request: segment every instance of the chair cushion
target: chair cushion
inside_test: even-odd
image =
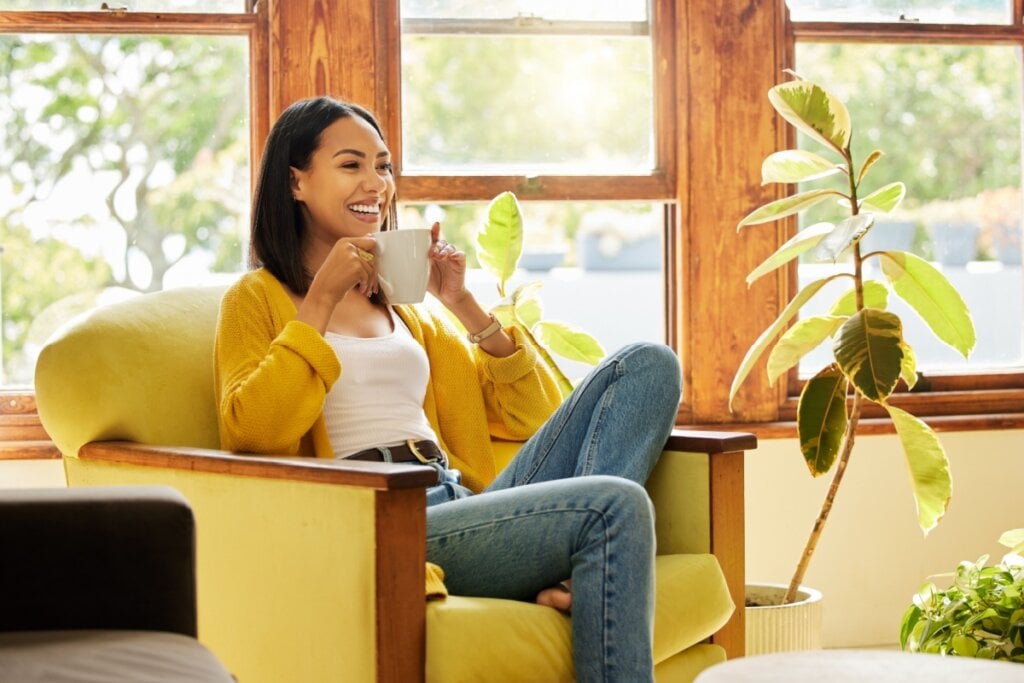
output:
[[[574,672],[571,651],[571,624],[569,618],[552,609],[525,602],[497,599],[451,596],[444,600],[429,603],[427,609],[427,681],[451,683],[487,680],[502,681],[574,681]],[[709,637],[727,621],[734,607],[717,560],[710,554],[658,556],[656,562],[656,602],[654,640],[654,659],[657,664]]]
[[[27,683],[231,683],[233,679],[213,655],[195,639],[178,634],[152,631],[81,630],[77,631],[29,631],[0,633],[0,681]]]

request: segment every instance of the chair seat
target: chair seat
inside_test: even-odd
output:
[[[234,679],[211,653],[196,640],[180,634],[150,631],[76,630],[72,631],[27,631],[0,633],[0,680],[22,683],[194,683],[232,683]]]
[[[488,680],[505,682],[575,681],[571,651],[571,623],[568,617],[552,609],[525,602],[498,599],[451,596],[444,600],[429,602],[427,610],[427,682],[452,683]],[[654,638],[654,659],[656,666],[711,635],[725,623],[733,611],[733,603],[717,560],[709,554],[657,556],[656,561],[656,604]]]

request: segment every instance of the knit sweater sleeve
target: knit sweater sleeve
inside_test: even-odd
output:
[[[222,447],[228,450],[259,453],[297,453],[302,435],[307,433],[322,411],[325,395],[340,375],[341,367],[336,355],[317,330],[304,323],[293,320],[285,321],[275,309],[265,288],[255,278],[244,278],[226,293],[221,305],[215,344],[215,377]]]

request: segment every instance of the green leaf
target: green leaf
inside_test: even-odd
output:
[[[748,286],[765,274],[786,263],[808,250],[816,246],[835,226],[831,223],[821,222],[799,231],[749,274],[746,279]]]
[[[979,648],[978,643],[974,639],[964,635],[954,635],[951,642],[953,649],[956,655],[968,657],[975,657]]]
[[[881,402],[890,395],[900,375],[903,354],[902,345],[902,328],[900,319],[894,314],[877,309],[867,308],[852,315],[839,330],[833,346],[836,361],[858,390],[871,401]]]
[[[940,340],[957,350],[966,358],[977,342],[975,330],[966,304],[958,292],[942,273],[924,259],[905,252],[889,251],[881,253],[882,270],[896,293],[915,310]]]
[[[864,307],[886,310],[888,298],[888,289],[878,281],[871,280],[863,282]],[[856,288],[851,288],[834,304],[828,314],[832,316],[852,316],[856,311]]]
[[[568,359],[595,365],[605,357],[605,351],[599,342],[589,334],[578,328],[558,321],[541,321],[537,324],[536,329],[542,342],[553,352]]]
[[[523,224],[521,211],[516,196],[510,192],[503,192],[494,198],[488,207],[487,218],[476,234],[477,257],[483,267],[499,281],[499,290],[504,292],[504,286],[515,270],[522,252],[523,236]]]
[[[907,650],[911,634],[922,615],[922,611],[916,605],[911,604],[906,611],[901,621],[899,640],[901,650]]]
[[[903,358],[901,362],[901,369],[900,376],[904,381],[910,390],[916,385],[918,377],[916,370],[916,357],[911,347],[904,342],[901,347],[903,351]]]
[[[1021,553],[1024,549],[1024,528],[1019,528],[1004,532],[999,539],[1000,544],[1010,548],[1012,553]]]
[[[946,511],[952,492],[952,488],[948,462],[945,452],[935,432],[922,421],[895,406],[884,404],[894,424],[906,456],[911,475],[912,485],[918,512],[919,525],[926,534],[937,524]]]
[[[838,224],[835,229],[818,244],[814,254],[815,258],[819,260],[830,260],[834,262],[848,249],[865,234],[874,223],[874,215],[870,213],[861,213],[847,218]]]
[[[861,168],[860,172],[857,179],[857,185],[860,185],[870,168],[883,156],[883,152],[876,149],[869,154]]]
[[[780,84],[770,89],[768,97],[772,105],[783,118],[802,132],[841,153],[848,147],[852,129],[849,113],[845,105],[837,98],[820,86],[812,82],[804,80],[796,80]]]
[[[837,365],[832,364],[806,383],[801,393],[798,408],[798,427],[801,450],[811,474],[816,477],[829,471],[833,465],[840,448],[848,420],[846,407],[847,379]]]
[[[905,196],[906,192],[906,186],[901,182],[893,182],[882,187],[865,197],[861,201],[861,210],[866,211],[877,211],[883,213],[887,213],[893,210],[901,203]]]
[[[757,208],[741,220],[737,227],[737,231],[746,226],[767,223],[799,212],[809,208],[825,200],[831,196],[846,197],[842,193],[832,189],[817,189],[796,194],[782,199],[776,200]]]
[[[538,281],[532,281],[519,286],[513,293],[511,298],[514,317],[527,329],[531,330],[541,319],[543,314],[543,307],[539,295],[539,291],[542,287],[542,283]]]
[[[763,331],[748,350],[733,379],[730,390],[729,399],[730,410],[735,395],[752,368],[771,342],[797,313],[802,306],[827,283],[839,277],[843,277],[843,274],[836,274],[810,283],[799,291],[771,325]]]
[[[768,380],[772,385],[778,377],[796,364],[805,355],[814,349],[835,332],[847,317],[829,316],[817,316],[800,320],[784,333],[769,355],[767,363]]]
[[[762,165],[762,183],[796,183],[813,180],[829,176],[842,171],[842,167],[817,154],[804,150],[792,149],[776,152],[766,157]]]

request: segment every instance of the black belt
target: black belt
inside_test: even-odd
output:
[[[390,454],[390,461],[398,463],[407,462],[419,462],[425,464],[430,464],[435,462],[446,463],[446,457],[444,453],[435,442],[428,440],[415,441],[408,440],[404,443],[394,446],[381,446],[367,449],[346,457],[345,459],[381,462],[387,462],[386,454]]]

